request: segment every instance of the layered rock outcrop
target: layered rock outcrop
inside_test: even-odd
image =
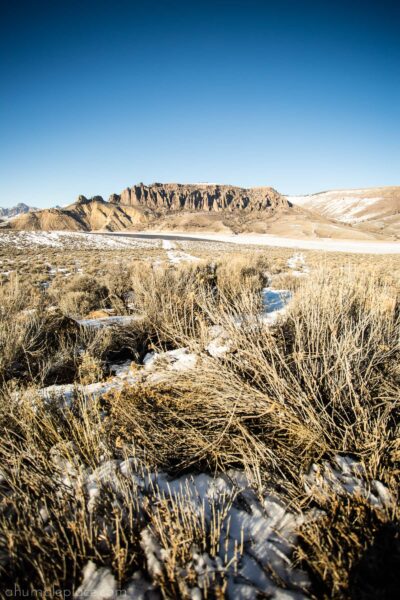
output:
[[[120,194],[112,194],[109,199],[110,203],[123,206],[142,206],[158,212],[177,211],[202,211],[213,212],[242,210],[247,211],[260,211],[286,208],[290,205],[288,200],[271,187],[243,188],[226,185],[204,184],[167,184],[155,183],[147,186],[142,183],[126,189]]]

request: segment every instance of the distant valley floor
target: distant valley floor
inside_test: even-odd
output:
[[[277,236],[266,234],[255,235],[249,234],[239,234],[235,235],[223,234],[216,234],[211,232],[197,233],[192,233],[188,235],[184,232],[175,232],[171,234],[163,232],[151,231],[129,232],[124,231],[122,232],[96,232],[96,235],[101,235],[136,238],[143,239],[151,239],[196,241],[200,240],[204,241],[230,243],[248,245],[256,245],[325,251],[332,252],[343,252],[367,254],[400,254],[400,242],[368,241],[323,238],[317,239],[297,239]]]

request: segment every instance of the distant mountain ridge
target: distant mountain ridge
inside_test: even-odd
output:
[[[286,197],[271,187],[242,188],[235,186],[215,184],[156,183],[148,185],[141,183],[123,190],[120,194],[112,194],[107,202],[100,195],[89,198],[82,196],[68,206],[27,212],[2,223],[2,227],[21,230],[122,231],[128,230],[191,231],[226,233],[269,233],[274,235],[299,238],[372,239],[398,239],[400,235],[399,203],[400,187],[378,195],[376,190],[364,190],[358,195],[351,191],[355,199],[351,195],[342,200],[343,192],[326,192],[309,196]],[[379,209],[379,219],[375,218],[370,208]],[[356,215],[351,221],[350,215]]]
[[[258,213],[270,216],[289,207],[290,203],[274,189],[269,187],[247,189],[227,185],[203,184],[166,184],[156,183],[149,186],[142,184],[125,189],[121,194],[112,194],[108,203],[100,195],[90,198],[80,195],[75,203],[65,207],[40,210],[33,213],[26,213],[9,223],[9,227],[14,229],[29,230],[118,231],[157,224],[162,227],[162,219],[168,215],[176,215],[196,213],[205,214],[229,213],[239,215],[243,213]],[[226,225],[218,225],[219,230]]]
[[[26,213],[38,210],[37,208],[28,206],[24,203],[19,203],[13,207],[9,208],[0,208],[0,218],[9,218],[17,216],[21,214],[26,214]]]

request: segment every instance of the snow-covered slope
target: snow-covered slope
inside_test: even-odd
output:
[[[381,196],[369,197],[367,194],[369,190],[343,190],[339,191],[331,191],[305,196],[293,196],[288,199],[294,204],[319,212],[325,216],[347,223],[352,223],[367,219],[370,214],[365,210],[378,201],[382,200]]]
[[[370,228],[375,231],[390,230],[390,234],[400,227],[400,187],[383,187],[381,188],[373,188],[349,190],[335,190],[304,196],[287,196],[288,200],[295,205],[311,210],[328,218],[334,219],[340,222],[354,225],[364,229]]]

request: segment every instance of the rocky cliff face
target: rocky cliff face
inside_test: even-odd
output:
[[[269,187],[252,188],[248,189],[226,185],[204,184],[166,184],[156,183],[151,185],[140,184],[125,190],[120,194],[113,194],[107,203],[99,196],[88,198],[81,196],[72,204],[63,208],[47,209],[21,215],[8,222],[8,227],[15,229],[34,230],[45,230],[118,231],[145,227],[174,228],[185,227],[186,219],[194,218],[197,224],[212,231],[231,230],[235,231],[242,226],[242,221],[248,219],[263,221],[273,218],[280,218],[291,204],[275,190]]]
[[[269,187],[249,188],[242,188],[225,185],[203,184],[167,184],[155,183],[148,186],[141,184],[126,189],[120,194],[112,194],[109,199],[110,203],[122,206],[142,206],[157,212],[182,211],[202,211],[213,212],[242,210],[247,211],[259,211],[286,208],[290,205],[287,199],[282,196],[275,190]]]

